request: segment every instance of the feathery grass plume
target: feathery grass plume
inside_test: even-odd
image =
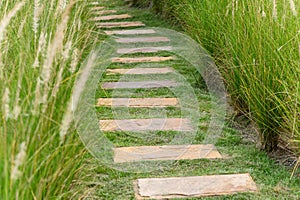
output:
[[[264,19],[266,16],[266,14],[264,10],[262,10],[261,15]]]
[[[59,70],[58,74],[55,76],[57,77],[55,83],[54,87],[53,88],[51,96],[54,97],[56,97],[57,93],[58,93],[60,84],[62,80],[62,77],[64,69],[62,66]],[[63,62],[62,64],[64,64]]]
[[[66,61],[70,58],[70,52],[72,48],[72,41],[68,41],[65,46],[64,50],[62,54],[62,56],[65,62]]]
[[[10,105],[10,92],[8,88],[6,88],[2,97],[2,101],[3,111],[6,121],[7,120],[11,117],[10,108],[9,103]]]
[[[12,166],[11,175],[11,179],[12,181],[16,181],[21,175],[22,174],[19,168],[23,165],[26,157],[26,148],[27,150],[26,143],[24,142],[22,142],[20,146],[20,150],[15,159]]]
[[[56,54],[63,49],[63,42],[68,23],[69,21],[71,10],[74,4],[74,1],[71,1],[62,16],[62,20],[58,26],[56,31],[52,42],[48,47],[46,59],[44,63],[43,68],[41,74],[41,78],[43,82],[43,90],[41,102],[43,105],[43,112],[45,112],[47,106],[45,103],[47,102],[48,94],[50,89],[49,84],[51,77],[52,66],[54,62]]]
[[[232,18],[234,18],[235,12],[235,0],[232,0]]]
[[[18,38],[21,38],[22,36],[22,32],[27,21],[27,15],[23,20],[20,26],[19,27],[17,35],[18,35]]]
[[[17,13],[25,4],[25,1],[24,1],[17,3],[11,11],[6,15],[3,18],[0,22],[0,46],[2,42],[3,41],[5,32],[7,27],[11,20]],[[2,61],[2,54],[0,51],[0,79],[3,79],[3,69],[4,65]]]
[[[33,31],[35,35],[35,42],[37,38],[37,35],[39,24],[40,7],[40,0],[34,0],[34,7],[33,22]]]
[[[67,0],[60,0],[59,3],[59,8],[62,12],[66,7],[67,3]]]
[[[32,110],[32,114],[35,115],[37,115],[38,114],[40,102],[43,100],[41,100],[42,98],[41,93],[40,89],[41,91],[41,86],[42,82],[39,76],[37,79],[37,80],[35,92],[35,97],[34,106],[33,104],[34,108]]]
[[[0,22],[0,43],[3,40],[6,29],[10,21],[17,13],[25,4],[25,1],[22,1],[15,5],[13,9],[5,16],[4,17]]]
[[[95,60],[97,58],[97,54],[94,52],[89,58],[82,73],[79,78],[74,87],[71,97],[70,101],[68,103],[67,109],[65,113],[61,124],[60,131],[60,143],[63,143],[67,134],[67,132],[70,127],[73,118],[72,113],[76,110],[80,97],[88,79]]]
[[[47,42],[47,34],[46,34],[43,32],[41,32],[39,40],[38,48],[37,53],[33,66],[33,68],[39,67],[39,57],[41,53],[43,58],[44,56],[45,58],[45,50]]]
[[[80,56],[80,53],[78,49],[77,48],[73,51],[72,55],[71,62],[69,70],[71,73],[74,73],[78,64]]]
[[[21,111],[21,108],[19,104],[20,100],[20,93],[22,86],[22,74],[23,74],[20,70],[19,74],[17,86],[17,88],[15,100],[15,104],[13,108],[13,112],[12,114],[14,119],[17,119],[18,118]]]
[[[273,0],[273,6],[272,15],[273,19],[277,19],[277,5],[276,0]]]
[[[294,1],[292,0],[288,1],[290,2],[290,7],[291,11],[294,16],[297,16],[297,13]]]
[[[63,144],[65,140],[65,138],[67,134],[73,119],[72,107],[72,103],[71,100],[68,104],[66,111],[63,117],[62,123],[60,129],[60,144]]]

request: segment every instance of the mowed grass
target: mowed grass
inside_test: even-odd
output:
[[[134,199],[133,183],[137,178],[154,177],[191,176],[219,174],[242,173],[249,172],[257,184],[259,191],[258,193],[248,193],[218,197],[202,198],[190,198],[194,199],[285,199],[299,199],[300,195],[299,190],[299,179],[295,177],[290,178],[292,168],[282,166],[271,160],[265,152],[261,152],[252,141],[245,139],[241,132],[233,128],[234,123],[229,115],[222,133],[216,145],[219,150],[226,158],[221,160],[207,160],[177,161],[168,165],[164,168],[156,162],[144,162],[144,164],[154,165],[158,164],[157,169],[151,172],[145,173],[132,173],[114,169],[102,163],[100,158],[89,161],[89,167],[85,171],[85,177],[84,181],[87,185],[87,196],[92,199]],[[201,79],[194,78],[199,76],[189,64],[183,60],[170,61],[162,63],[168,66],[173,67],[176,71],[181,73],[193,88],[199,102],[198,107],[201,113],[198,119],[199,123],[198,131],[194,140],[195,144],[200,143],[204,139],[207,129],[207,124],[210,122],[211,108],[212,101]],[[103,82],[114,82],[120,80],[130,81],[153,80],[163,80],[174,77],[170,75],[157,75],[155,78],[147,75],[126,75],[126,77],[119,75],[104,75],[99,82],[95,103],[97,98],[126,97],[172,97],[176,96],[171,90],[166,88],[150,89],[131,89],[105,90],[100,87]],[[117,131],[119,132],[106,132],[105,136],[116,146],[161,145],[168,144],[179,132],[168,131],[164,131],[152,133],[136,133]],[[119,108],[95,107],[99,119],[135,118],[146,118],[160,115],[159,110],[154,108],[150,109],[140,108]],[[158,16],[152,15],[148,9],[136,9],[123,6],[123,1],[110,1],[102,4],[114,9],[120,10],[120,13],[128,13],[134,15],[134,20],[140,20],[150,26],[159,26],[178,29],[178,27],[174,27]],[[182,116],[179,108],[163,108],[167,117],[175,117]],[[112,64],[108,68],[133,68],[138,66],[138,64]],[[167,56],[165,52],[154,55]],[[147,67],[151,66],[155,67],[157,64],[147,64]],[[139,54],[132,56],[142,56]],[[122,165],[118,166],[122,169]]]

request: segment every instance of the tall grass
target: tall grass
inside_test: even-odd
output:
[[[1,0],[0,5],[0,94],[2,94],[0,112],[0,199],[6,200],[17,199],[68,199],[80,192],[77,188],[72,187],[74,179],[82,167],[85,151],[78,139],[70,120],[66,120],[64,116],[68,112],[67,107],[79,65],[97,40],[93,32],[93,27],[88,22],[87,1],[63,0]],[[60,130],[65,131],[62,135]]]
[[[279,143],[293,149],[295,153],[300,153],[300,90],[299,86],[300,76],[300,17],[299,13],[300,1],[284,0],[265,1],[261,0],[224,0],[220,1],[198,0],[168,0],[154,1],[156,9],[165,15],[174,17],[180,21],[186,31],[212,53],[224,77],[231,95],[237,108],[255,121],[259,128],[263,148],[269,151],[275,150]]]

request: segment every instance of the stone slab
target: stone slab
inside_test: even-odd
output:
[[[107,69],[107,75],[116,74],[126,74],[137,75],[154,74],[165,74],[174,72],[174,70],[173,69],[169,67],[164,67],[166,68],[141,68],[123,69]]]
[[[258,190],[256,184],[248,173],[243,174],[216,175],[205,176],[183,177],[159,178],[152,178],[138,179],[135,183],[136,187],[135,187],[137,199],[164,199],[179,198],[198,197],[202,197],[222,195],[229,195],[244,192],[257,192]]]
[[[152,34],[156,33],[155,30],[149,29],[136,29],[131,30],[124,30],[108,31],[104,31],[106,34],[111,35],[131,35],[146,34]]]
[[[117,13],[117,10],[104,10],[100,11],[96,11],[92,14],[99,15],[108,14],[112,14]]]
[[[97,104],[97,106],[107,106],[112,107],[110,106],[117,107],[163,107],[174,106],[178,106],[178,102],[177,98],[99,98]]]
[[[143,53],[155,53],[161,51],[172,51],[173,48],[170,46],[162,46],[160,47],[148,47],[132,48],[125,48],[119,49],[118,48],[117,53],[122,54],[126,54]]]
[[[112,58],[112,62],[115,63],[141,63],[146,62],[144,63],[151,62],[160,62],[172,60],[175,60],[175,57],[171,56],[165,57],[156,56],[152,57],[141,57],[131,58],[127,57],[119,58]]]
[[[152,131],[190,131],[194,130],[189,119],[175,118],[153,118],[149,119],[138,119],[116,120],[100,120],[100,129],[103,131],[129,131],[133,132]]]
[[[138,27],[145,26],[145,24],[141,22],[137,21],[133,22],[102,22],[97,24],[99,28],[111,28],[126,27]]]
[[[119,38],[115,39],[117,41],[115,42],[122,43],[147,43],[164,42],[169,42],[170,40],[169,38],[165,37],[138,37],[134,38]]]
[[[97,21],[105,21],[117,19],[124,19],[131,18],[132,16],[128,14],[122,14],[118,15],[110,15],[95,17],[90,20]]]
[[[220,154],[213,144],[208,144],[204,145],[177,145],[155,146],[146,146],[128,147],[114,148],[114,162],[119,163],[130,162],[145,161],[168,160],[181,160],[204,159],[211,159],[222,158],[221,154]]]
[[[178,83],[174,81],[138,81],[134,82],[105,82],[102,84],[102,88],[105,89],[132,89],[145,88],[143,89],[152,88],[158,88],[173,87],[178,86]]]

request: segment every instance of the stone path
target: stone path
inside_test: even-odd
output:
[[[112,62],[120,64],[118,69],[107,69],[106,74],[109,75],[116,74],[145,76],[151,74],[157,75],[162,74],[174,73],[176,70],[168,66],[157,68],[136,68],[132,69],[122,68],[122,64],[155,62],[160,63],[177,59],[174,55],[165,57],[159,56],[145,57],[147,56],[131,57],[130,54],[140,53],[157,53],[163,51],[171,51],[173,47],[167,44],[172,39],[157,35],[155,30],[146,28],[136,30],[130,28],[146,26],[143,22],[137,21],[122,21],[133,16],[129,14],[118,14],[118,11],[102,7],[97,3],[92,3],[92,10],[95,16],[92,20],[97,21],[122,20],[111,22],[95,22],[106,34],[114,36],[116,42],[121,44],[154,43],[166,43],[166,45],[157,46],[131,47],[127,47],[117,49],[117,53],[122,54],[128,54],[128,57],[120,57],[112,58]],[[231,174],[223,175],[219,175],[183,177],[149,178],[135,180],[133,189],[135,192],[136,199],[164,199],[198,197],[234,194],[241,192],[257,192],[257,187],[249,174]],[[213,144],[189,144],[185,145],[143,146],[121,147],[113,149],[115,163],[125,163],[150,161],[183,160],[187,159],[191,160],[198,159],[222,159],[223,157]],[[186,118],[148,118],[146,119],[128,119],[100,120],[99,123],[101,131],[113,132],[120,131],[130,132],[165,131],[179,131],[186,132],[193,131],[194,128],[190,119]],[[156,108],[169,107],[178,107],[180,101],[176,98],[131,98],[99,98],[97,102],[97,106],[112,107]],[[100,86],[105,90],[128,89],[148,89],[177,87],[181,85],[173,80],[159,80],[155,81],[133,81],[105,82]],[[146,34],[153,34],[147,38]]]
[[[98,101],[97,106],[104,106],[123,107],[161,107],[178,106],[179,103],[177,98],[99,98]]]

